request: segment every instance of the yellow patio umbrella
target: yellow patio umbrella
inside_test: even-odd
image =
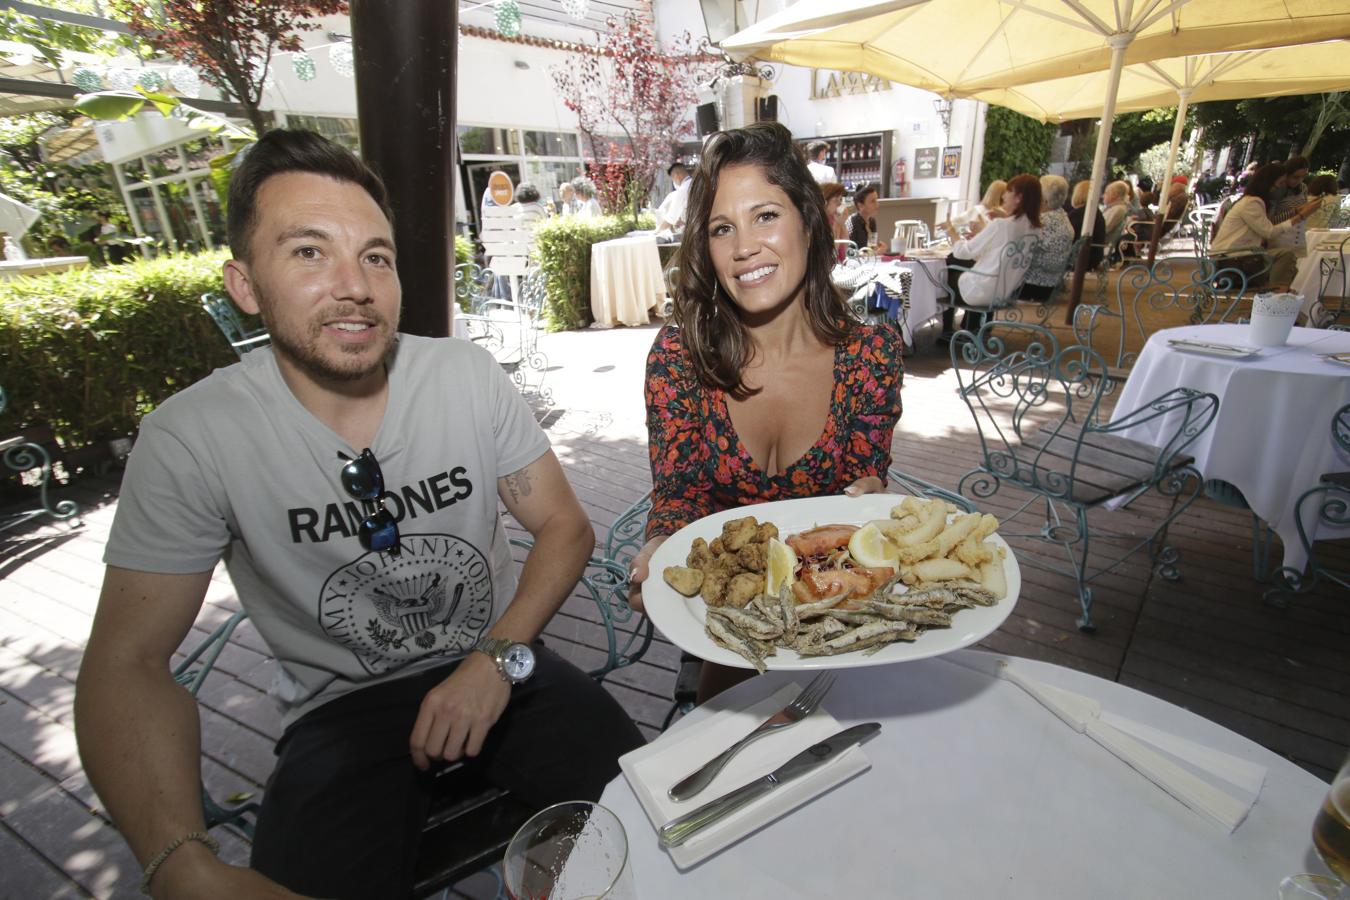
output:
[[[1123,67],[1116,96],[1115,112],[1133,112],[1174,105],[1178,107],[1163,184],[1170,184],[1189,103],[1350,90],[1350,40],[1338,40],[1298,46],[1197,55],[1138,63]],[[1029,84],[1018,85],[978,92],[975,98],[1007,107],[1043,121],[1059,122],[1102,115],[1109,72],[1097,72]]]
[[[786,9],[727,39],[721,47],[735,57],[751,56],[805,66],[860,71],[953,97],[970,97],[985,91],[1093,72],[1105,72],[1098,112],[1102,119],[1084,228],[1090,231],[1100,194],[1118,85],[1124,65],[1219,51],[1257,49],[1350,38],[1350,4],[1340,0],[876,0],[799,0]]]
[[[1350,89],[1350,40],[1340,40],[1300,46],[1216,53],[1150,61],[1126,66],[1122,70],[1116,101],[1117,113],[1202,102],[1313,93]],[[1012,109],[1047,123],[1101,116],[1109,73],[1105,71],[981,91],[973,97]]]

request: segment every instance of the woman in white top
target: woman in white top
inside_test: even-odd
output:
[[[1228,254],[1235,265],[1250,276],[1255,275],[1254,283],[1268,282],[1276,286],[1287,286],[1295,274],[1297,262],[1293,247],[1279,247],[1268,249],[1261,255],[1264,241],[1297,227],[1321,205],[1316,201],[1301,206],[1289,219],[1274,225],[1268,217],[1268,198],[1277,181],[1283,179],[1286,170],[1280,163],[1271,163],[1258,169],[1245,183],[1242,196],[1225,214],[1210,248],[1212,254]],[[1260,273],[1265,257],[1270,259],[1269,273]]]
[[[955,242],[948,260],[951,265],[969,266],[969,272],[949,267],[949,282],[957,300],[968,306],[986,307],[1005,297],[1019,286],[1033,256],[1029,240],[1023,244],[1026,252],[1007,257],[1009,245],[1039,232],[1042,195],[1040,182],[1034,175],[1022,174],[1009,181],[1003,195],[1001,208],[1005,215],[994,219],[976,235],[967,239],[960,239],[954,228],[944,225]],[[949,309],[944,315],[944,324],[949,331],[954,312]]]
[[[596,196],[596,188],[594,182],[583,176],[578,176],[572,183],[578,198],[578,207],[575,215],[581,218],[592,218],[604,215]]]

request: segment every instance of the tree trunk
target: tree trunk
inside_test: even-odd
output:
[[[1322,96],[1322,104],[1315,122],[1302,150],[1302,156],[1309,159],[1313,151],[1326,129],[1339,118],[1345,115],[1346,111],[1341,105],[1341,101],[1344,96],[1344,92],[1333,92]]]

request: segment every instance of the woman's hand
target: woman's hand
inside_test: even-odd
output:
[[[1309,201],[1298,209],[1297,216],[1300,220],[1304,220],[1310,217],[1318,209],[1321,204],[1321,199]]]
[[[649,577],[649,562],[658,547],[668,538],[662,534],[647,541],[632,560],[629,573],[629,587],[628,602],[631,608],[638,612],[644,612],[641,585]]]
[[[844,489],[844,494],[851,497],[861,496],[865,494],[878,493],[883,490],[883,485],[881,479],[875,476],[867,476],[856,481]]]

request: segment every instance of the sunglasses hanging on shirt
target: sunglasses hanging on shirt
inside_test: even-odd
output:
[[[366,516],[359,526],[358,535],[361,544],[367,551],[386,552],[397,557],[401,552],[399,531],[395,518],[385,507],[381,499],[385,491],[383,475],[378,461],[370,449],[366,448],[355,460],[339,451],[338,456],[347,462],[341,472],[342,485],[349,496],[361,502]]]

